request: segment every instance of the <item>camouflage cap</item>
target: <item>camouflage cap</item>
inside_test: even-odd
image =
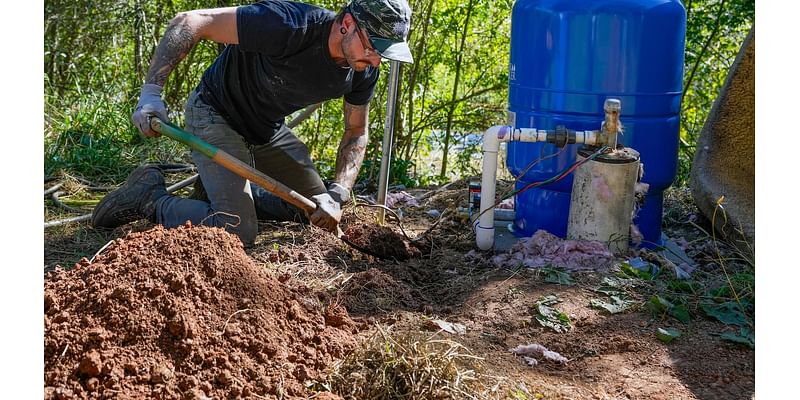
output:
[[[388,59],[412,64],[413,60],[410,50],[406,41],[410,27],[411,10],[406,0],[352,0],[348,6],[348,10],[353,16],[360,27],[366,31],[372,44],[381,56]]]

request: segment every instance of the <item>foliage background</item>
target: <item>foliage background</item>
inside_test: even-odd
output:
[[[46,0],[44,18],[45,176],[70,173],[100,182],[118,182],[142,162],[188,162],[188,151],[166,139],[142,142],[130,120],[151,56],[170,19],[179,11],[245,4],[249,1],[205,0]],[[474,157],[480,150],[466,135],[505,120],[510,22],[513,0],[410,0],[414,15],[409,41],[416,63],[402,68],[396,119],[392,181],[410,186],[440,183],[477,173]],[[744,38],[755,21],[755,0],[690,0],[685,2],[688,16],[684,96],[682,110],[679,184],[685,183],[699,132]],[[331,176],[336,148],[343,128],[341,99],[326,103],[296,130],[309,146],[323,176]],[[163,92],[173,121],[182,124],[183,101],[221,48],[211,42],[201,42],[173,72]],[[379,168],[385,111],[388,63],[382,63],[382,74],[370,112],[370,144],[360,180],[374,183]],[[343,0],[307,0],[335,11],[343,4]]]

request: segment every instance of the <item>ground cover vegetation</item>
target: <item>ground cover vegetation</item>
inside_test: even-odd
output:
[[[698,213],[686,185],[697,138],[741,44],[754,21],[754,0],[689,0],[684,3],[688,14],[678,178],[665,197],[664,230],[695,264],[689,278],[679,279],[680,265],[651,250],[617,262],[605,274],[571,273],[559,268],[496,267],[487,258],[465,262],[463,255],[473,248],[468,219],[456,210],[467,205],[466,178],[477,173],[474,155],[481,149],[466,136],[505,120],[511,1],[461,0],[411,0],[415,14],[409,41],[416,62],[401,69],[391,184],[418,188],[419,207],[404,207],[404,224],[412,235],[432,231],[432,256],[400,263],[383,262],[355,253],[312,228],[285,224],[269,225],[248,256],[280,281],[307,292],[309,286],[327,311],[342,305],[364,331],[357,350],[337,362],[326,377],[299,383],[298,394],[332,391],[346,398],[750,398],[754,386],[755,306],[755,258],[752,248],[722,242],[713,227],[726,222],[723,208],[709,220]],[[105,191],[120,184],[131,170],[145,162],[189,164],[188,150],[166,139],[142,140],[129,120],[153,51],[170,18],[181,10],[246,4],[233,1],[49,0],[45,1],[45,118],[44,141],[46,189],[56,180],[61,184],[45,200],[46,221],[89,212]],[[97,256],[110,262],[105,244],[149,227],[145,224],[103,233],[79,222],[45,230],[45,272],[81,265],[85,272]],[[342,124],[341,101],[326,102],[295,130],[306,140],[322,174],[330,178]],[[163,92],[173,121],[182,126],[183,101],[221,47],[201,42],[172,74]],[[379,171],[389,63],[384,63],[370,114],[370,146],[358,181],[367,188],[375,184]],[[548,348],[527,364],[540,363],[546,368],[525,365],[507,350],[534,340]],[[180,385],[229,393],[215,377],[199,383],[187,378]],[[81,361],[81,354],[53,342],[52,355]],[[65,328],[59,310],[46,305],[46,318],[52,318],[54,331]],[[375,219],[361,207],[347,210],[346,219],[361,214],[360,221]],[[170,182],[192,175],[177,165],[167,177]],[[260,314],[230,312],[221,319],[247,317],[256,321]],[[308,1],[336,10],[341,1]],[[275,392],[283,393],[283,377],[276,377]],[[161,375],[141,372],[158,386]],[[255,386],[254,393],[274,393]],[[52,376],[69,376],[68,369]]]

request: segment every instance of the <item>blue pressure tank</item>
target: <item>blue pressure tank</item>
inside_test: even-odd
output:
[[[603,105],[606,98],[619,98],[622,106],[621,121],[625,127],[620,143],[639,151],[644,168],[644,182],[650,185],[644,205],[634,220],[646,240],[645,245],[661,244],[661,230],[663,191],[670,186],[676,176],[686,23],[686,13],[682,3],[674,0],[517,0],[512,10],[509,80],[509,123],[518,128],[554,129],[558,124],[574,130],[598,130],[604,117]],[[516,196],[516,215],[513,228],[518,236],[531,236],[539,228],[564,238],[567,228],[572,181],[570,175],[560,181],[524,191]],[[516,189],[551,178],[575,163],[578,145],[569,145],[562,150],[551,144],[511,142],[508,146],[507,167],[518,178]]]

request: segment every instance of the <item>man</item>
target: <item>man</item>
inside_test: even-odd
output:
[[[341,204],[347,201],[362,162],[368,141],[368,110],[378,76],[381,57],[409,63],[412,59],[407,43],[411,12],[406,0],[352,0],[338,14],[307,4],[282,0],[269,0],[246,6],[180,12],[170,23],[155,52],[132,119],[142,134],[150,138],[161,135],[150,128],[149,119],[155,116],[167,122],[167,112],[160,93],[170,73],[200,39],[206,39],[228,45],[204,74],[201,82],[189,97],[185,108],[186,130],[274,178],[314,201],[318,207],[309,218],[312,223],[334,233],[341,217]],[[238,236],[247,247],[253,244],[257,231],[257,216],[251,188],[247,181],[195,151],[192,155],[208,197],[208,202],[167,195],[161,170],[152,166],[141,167],[133,172],[122,187],[107,195],[96,207],[92,217],[93,227],[113,228],[143,218],[168,227],[178,226],[188,220],[195,224],[223,227]],[[313,165],[307,148],[284,123],[286,116],[306,106],[344,96],[344,134],[338,148],[334,182],[326,187]]]

